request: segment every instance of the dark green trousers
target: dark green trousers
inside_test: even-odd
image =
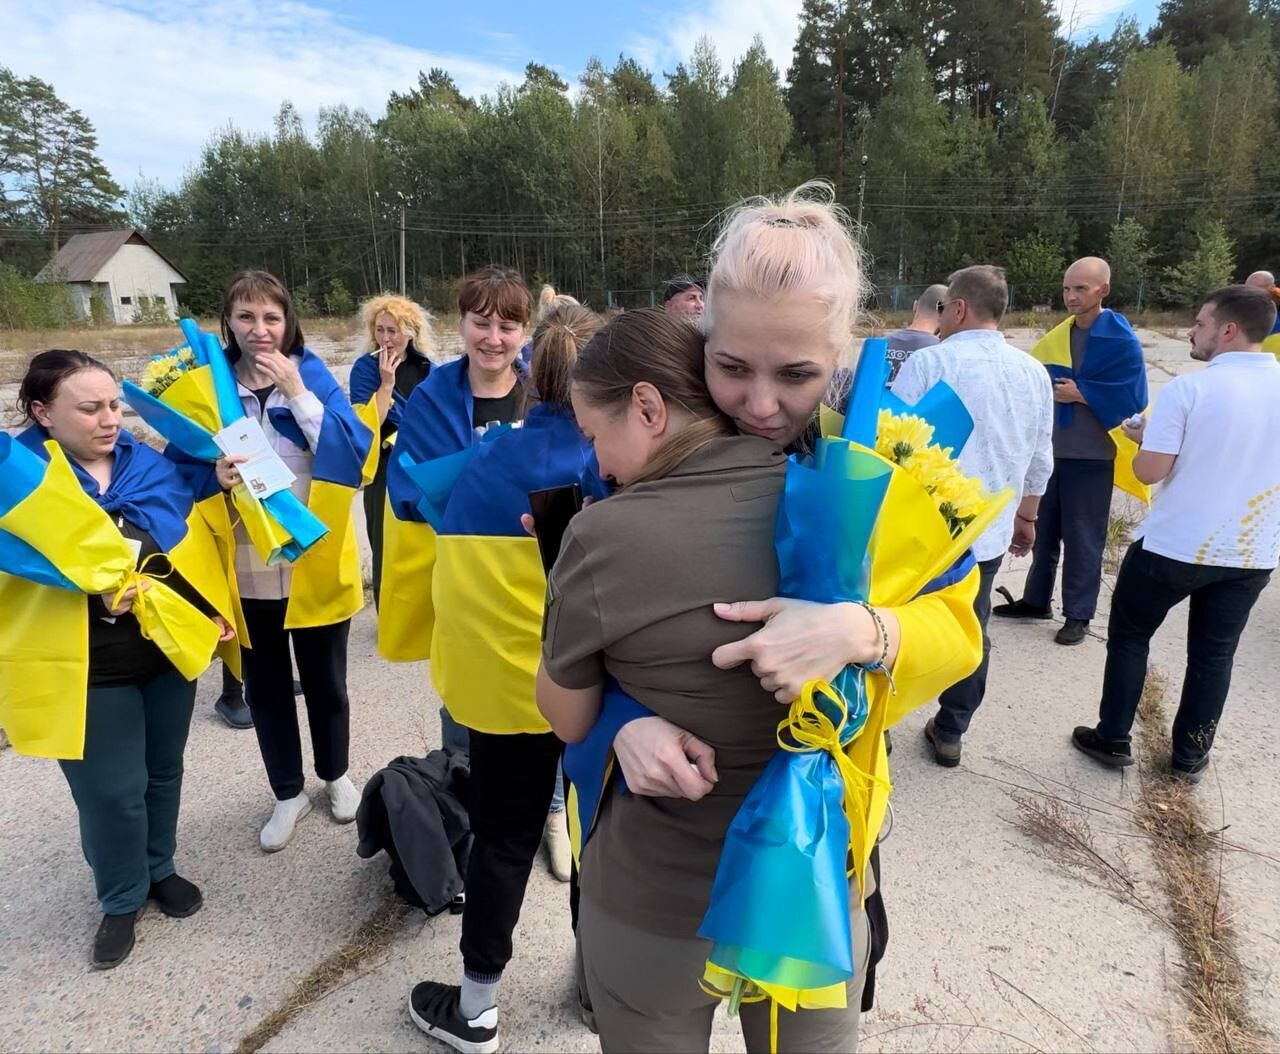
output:
[[[90,688],[88,692],[84,760],[59,762],[77,805],[83,852],[94,874],[97,893],[104,914],[125,914],[139,909],[147,899],[150,884],[174,873],[174,853],[183,774],[183,759],[197,686],[173,670],[139,685]]]

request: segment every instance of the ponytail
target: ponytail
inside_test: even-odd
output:
[[[532,338],[533,350],[530,373],[533,389],[541,403],[558,406],[569,406],[574,368],[581,348],[594,337],[603,323],[594,313],[576,303],[562,304],[553,302],[551,308],[543,314]]]

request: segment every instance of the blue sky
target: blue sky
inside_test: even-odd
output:
[[[513,0],[483,0],[479,3],[391,0],[287,0],[281,3],[233,0],[0,0],[0,62],[18,74],[40,76],[96,124],[102,155],[118,181],[128,187],[141,175],[172,185],[215,130],[229,122],[248,130],[266,131],[282,100],[289,98],[308,119],[321,107],[344,102],[379,116],[390,91],[414,84],[418,70],[437,65],[447,67],[465,92],[477,94],[520,79],[525,63],[538,60],[572,81],[593,54],[610,63],[623,51],[657,73],[674,69],[704,33],[713,40],[726,67],[760,34],[775,62],[786,71],[802,0],[569,0],[553,4]],[[1145,26],[1153,16],[1158,0],[1061,0],[1066,18],[1074,11],[1081,36],[1094,27],[1108,33],[1118,14],[1133,13]]]

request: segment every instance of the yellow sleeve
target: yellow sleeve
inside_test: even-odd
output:
[[[953,585],[889,609],[897,616],[900,627],[900,648],[893,672],[897,695],[889,693],[886,678],[874,677],[868,680],[884,696],[887,709],[885,727],[893,727],[908,713],[935,698],[941,692],[975,671],[983,658],[981,628],[973,606],[980,580],[980,571],[976,566],[965,578]]]

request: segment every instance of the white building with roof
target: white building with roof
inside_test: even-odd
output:
[[[187,283],[187,277],[134,228],[115,231],[75,235],[64,244],[54,258],[37,276],[37,281],[60,281],[68,284],[75,308],[84,319],[92,318],[92,298],[98,297],[114,323],[131,323],[139,316],[146,318],[157,317],[162,306],[168,318],[176,318],[178,314],[176,287]]]

